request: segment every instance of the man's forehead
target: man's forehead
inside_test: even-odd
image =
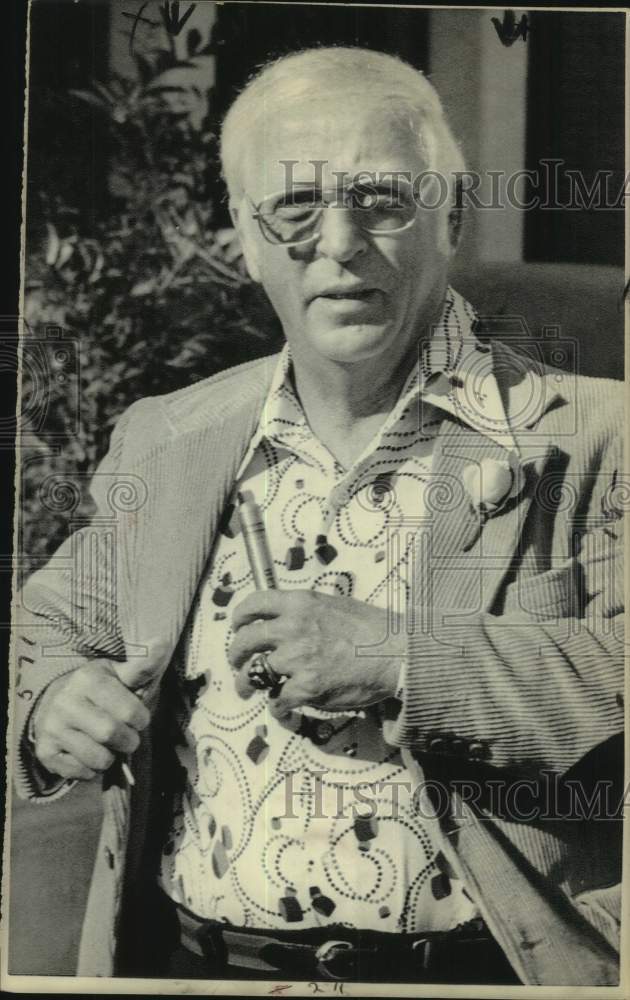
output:
[[[309,183],[317,180],[327,184],[336,183],[338,171],[346,171],[351,174],[361,170],[384,173],[402,171],[413,173],[423,168],[418,135],[413,132],[411,124],[397,117],[392,109],[367,102],[348,101],[343,107],[322,106],[285,103],[282,108],[269,109],[255,125],[246,147],[243,167],[246,190],[250,195],[259,197],[283,189],[292,182]]]

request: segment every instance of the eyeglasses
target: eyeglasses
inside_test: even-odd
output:
[[[354,222],[366,233],[395,235],[411,227],[416,219],[417,209],[412,193],[411,186],[391,185],[381,188],[377,186],[356,184],[345,188],[322,190],[311,187],[296,187],[290,190],[272,194],[256,205],[249,199],[253,210],[252,217],[257,220],[263,237],[271,244],[289,246],[306,243],[319,237],[325,208],[350,210]]]

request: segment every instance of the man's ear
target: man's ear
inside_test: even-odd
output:
[[[229,202],[229,212],[241,246],[248,273],[252,281],[261,284],[261,279],[259,261],[259,248],[255,240],[253,230],[254,222],[248,212],[243,199],[238,202]]]

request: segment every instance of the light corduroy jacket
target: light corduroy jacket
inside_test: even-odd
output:
[[[524,984],[610,985],[618,982],[621,835],[619,819],[597,817],[599,782],[611,782],[623,727],[623,575],[621,569],[623,395],[621,384],[553,371],[502,343],[492,342],[494,369],[524,471],[522,491],[482,525],[462,484],[464,468],[487,459],[504,459],[502,446],[446,415],[436,445],[432,500],[417,530],[415,575],[417,619],[407,647],[407,673],[402,710],[388,725],[387,739],[403,747],[406,765],[432,789],[446,837],[448,856]],[[51,680],[97,656],[132,660],[157,638],[163,645],[159,657],[148,665],[152,680],[148,696],[157,720],[164,717],[169,659],[179,640],[213,542],[221,513],[260,414],[276,361],[274,357],[250,363],[166,396],[140,400],[121,417],[92,485],[97,514],[26,585],[15,608],[17,783],[23,797],[39,795],[24,730],[32,704]],[[160,792],[160,774],[152,765],[152,742],[164,740],[157,723],[148,729],[132,762],[136,787],[110,775],[104,785],[104,822],[83,929],[78,972],[87,977],[116,975],[121,905],[142,885],[139,874],[155,849],[148,809]],[[539,802],[552,788],[559,794],[546,815]],[[496,795],[503,788],[513,805],[498,806]]]

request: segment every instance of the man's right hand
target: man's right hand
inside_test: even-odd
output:
[[[120,680],[113,662],[106,659],[95,659],[70,673],[54,680],[42,694],[34,709],[32,732],[35,744],[34,753],[41,765],[50,773],[69,779],[90,780],[110,767],[118,753],[132,753],[138,746],[141,733],[150,722],[150,713],[139,697]]]

